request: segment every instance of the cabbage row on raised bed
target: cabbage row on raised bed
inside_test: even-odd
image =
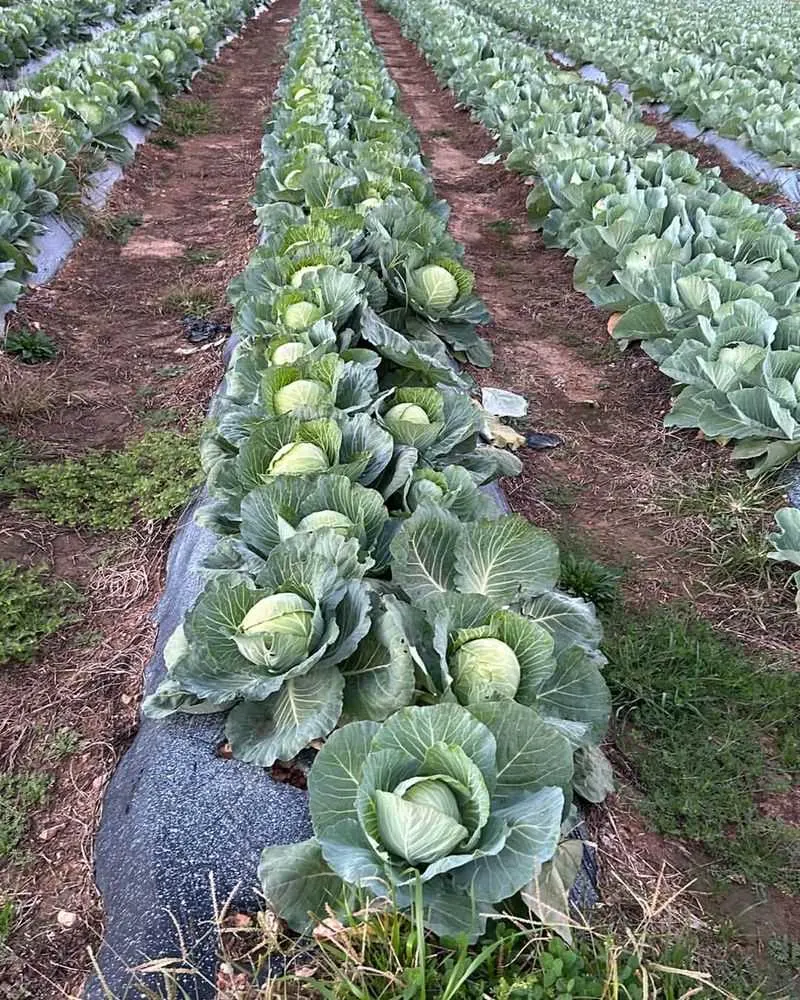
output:
[[[299,931],[309,927],[309,914],[351,905],[356,894],[392,899],[402,909],[421,898],[427,925],[437,932],[478,936],[495,906],[525,888],[538,899],[536,876],[557,850],[563,823],[572,824],[572,793],[598,802],[609,788],[609,768],[598,748],[610,711],[593,606],[557,590],[560,557],[552,537],[515,515],[505,515],[479,485],[519,471],[518,459],[482,440],[485,417],[447,353],[487,366],[492,355],[475,328],[489,318],[447,227],[448,207],[436,198],[410,126],[355,0],[304,0],[272,114],[255,201],[263,242],[231,289],[238,343],[201,450],[211,499],[197,517],[221,538],[204,565],[209,581],[164,652],[169,674],[144,707],[149,716],[226,710],[226,732],[234,757],[263,766],[291,758],[313,741],[329,739],[311,767],[309,784],[314,840],[265,850],[260,873],[267,900]]]
[[[0,306],[14,303],[21,293],[25,277],[36,268],[32,258],[35,238],[43,229],[43,219],[79,193],[79,177],[108,158],[126,163],[133,151],[120,129],[128,123],[157,124],[161,99],[185,85],[226,34],[241,25],[256,7],[256,0],[173,0],[85,45],[75,46],[26,80],[24,89],[0,91],[0,260]]]
[[[150,0],[32,0],[3,7],[0,19],[0,76],[11,75],[22,64],[41,55],[48,49],[88,38],[91,28],[106,21],[119,20],[141,12],[151,6]]]
[[[496,21],[454,0],[389,0],[383,4],[398,17],[405,33],[420,47],[436,72],[497,138],[508,167],[536,180],[527,202],[530,221],[542,231],[546,245],[565,248],[576,261],[573,283],[596,305],[615,314],[609,326],[617,342],[636,341],[681,388],[665,421],[668,427],[698,428],[710,439],[737,441],[733,457],[752,461],[752,475],[782,466],[800,455],[800,246],[778,208],[759,205],[724,185],[716,170],[702,170],[690,154],[653,143],[654,133],[621,98],[553,68],[542,53],[503,30]]]
[[[580,0],[566,8],[552,0],[526,0],[510,5],[502,0],[471,0],[472,7],[494,15],[506,28],[522,31],[533,41],[571,56],[578,64],[591,63],[605,70],[609,79],[627,82],[635,99],[668,103],[673,114],[682,115],[724,136],[744,141],[777,164],[800,165],[800,81],[796,75],[800,54],[800,28],[794,9],[785,5],[747,5],[735,0],[718,0],[712,5],[696,1],[686,4],[653,7],[642,0]]]

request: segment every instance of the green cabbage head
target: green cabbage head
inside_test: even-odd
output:
[[[455,302],[459,295],[459,288],[456,279],[445,267],[434,264],[429,264],[410,272],[408,280],[408,287],[410,297],[431,309],[439,311],[445,310]]]
[[[356,893],[390,901],[406,912],[420,891],[426,927],[440,935],[465,934],[472,942],[479,937],[496,906],[519,892],[554,854],[559,838],[565,795],[572,778],[572,751],[568,740],[526,706],[510,703],[486,703],[467,709],[453,703],[401,709],[383,723],[355,722],[332,734],[315,761],[309,776],[309,802],[315,837],[302,843],[264,849],[259,870],[266,901],[297,931],[306,933],[328,906],[341,911],[354,904]]]

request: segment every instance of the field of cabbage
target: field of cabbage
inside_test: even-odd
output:
[[[500,421],[527,413],[525,401],[504,387],[479,391],[493,360],[489,310],[478,294],[483,275],[470,271],[409,111],[359,0],[300,0],[266,121],[252,196],[258,244],[227,289],[233,347],[198,441],[205,489],[193,519],[210,544],[195,566],[200,591],[149,665],[142,730],[163,734],[164,770],[200,715],[220,720],[212,756],[268,773],[307,760],[308,837],[270,841],[244,878],[258,881],[267,905],[301,937],[368,904],[396,910],[441,939],[478,943],[504,915],[553,930],[571,942],[571,892],[580,880],[587,811],[615,790],[607,746],[612,704],[600,617],[587,588],[568,586],[556,538],[505,502],[524,471],[517,449],[528,440]],[[788,14],[744,13],[732,1],[647,11],[638,0],[582,1],[565,11],[544,0],[376,0],[424,56],[451,101],[466,109],[496,143],[481,169],[500,163],[525,180],[527,219],[551,253],[570,259],[573,286],[622,350],[635,343],[674,385],[664,425],[732,448],[745,476],[797,478],[800,442],[800,244],[782,209],[741,194],[687,151],[660,144],[641,103],[655,102],[745,142],[779,163],[800,164],[798,86],[793,69],[800,34]],[[257,10],[256,0],[39,0],[0,2],[0,306],[17,304],[36,268],[37,241],[53,217],[76,211],[92,171],[134,159],[129,125],[157,128],[164,105]],[[767,559],[789,563],[800,590],[800,507],[780,509]],[[598,85],[553,64],[553,51],[600,67],[631,90]],[[157,250],[196,259],[217,249],[162,240]],[[617,588],[615,574],[589,559],[585,565]],[[157,223],[187,209],[178,198],[165,211]],[[159,244],[157,228],[135,250]]]
[[[697,2],[655,9],[639,0],[604,3],[599,0],[582,0],[565,11],[552,1],[526,0],[513,6],[498,0],[480,0],[470,6],[497,18],[507,28],[521,31],[537,46],[568,55],[578,64],[592,64],[605,71],[610,81],[627,84],[636,100],[667,105],[671,114],[683,116],[726,137],[741,140],[776,164],[800,165],[800,83],[795,72],[800,49],[800,29],[790,7],[782,6],[745,5],[727,0],[710,5]]]
[[[168,677],[144,705],[147,715],[227,710],[226,735],[235,757],[263,766],[292,758],[310,742],[330,737],[311,770],[310,802],[316,840],[264,852],[262,880],[268,901],[299,931],[323,904],[342,912],[364,888],[410,907],[409,864],[422,875],[426,925],[438,933],[479,936],[493,907],[525,888],[556,851],[562,825],[572,826],[572,787],[595,802],[606,794],[608,766],[598,748],[609,713],[598,622],[591,605],[557,590],[559,553],[551,537],[518,516],[506,514],[478,487],[520,469],[516,457],[481,440],[487,417],[470,397],[470,380],[453,366],[450,353],[486,367],[492,353],[475,329],[488,318],[446,224],[448,207],[436,198],[412,129],[396,105],[396,92],[355,2],[304,0],[273,114],[255,199],[262,243],[230,290],[239,342],[201,450],[211,499],[197,517],[221,538],[204,565],[210,581],[167,648]],[[371,818],[355,805],[369,793]]]
[[[125,132],[127,124],[151,125],[157,124],[162,98],[184,87],[229,31],[242,24],[255,8],[255,0],[171,0],[155,5],[142,2],[102,8],[106,17],[117,12],[121,22],[92,41],[70,46],[41,69],[14,84],[15,89],[0,90],[0,307],[15,303],[35,267],[36,238],[46,229],[45,219],[53,213],[73,210],[80,204],[82,179],[109,160],[125,164],[132,157],[132,146]],[[77,19],[96,20],[96,9],[77,4],[57,6],[44,0],[39,5],[13,4],[4,8],[0,31],[0,55],[6,46],[22,60],[29,44],[31,53],[43,51],[58,33],[55,27],[38,35],[32,25],[72,8]]]
[[[527,199],[530,223],[542,231],[546,245],[565,249],[576,261],[573,284],[598,307],[610,313],[609,334],[623,346],[636,341],[678,387],[665,426],[698,430],[708,439],[735,443],[733,457],[748,462],[751,477],[775,471],[796,460],[800,447],[800,246],[781,209],[756,203],[721,181],[718,169],[701,169],[693,156],[655,142],[656,130],[641,121],[641,108],[611,91],[554,68],[543,49],[523,42],[503,26],[526,27],[519,5],[501,12],[481,0],[397,0],[384,5],[423,52],[439,77],[497,138],[498,158],[536,184]],[[800,565],[800,511],[787,507],[778,514],[773,557]],[[458,26],[455,38],[446,31],[447,23]]]

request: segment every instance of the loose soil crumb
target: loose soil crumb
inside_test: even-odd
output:
[[[161,303],[177,287],[200,287],[213,297],[212,318],[226,323],[225,285],[243,266],[257,236],[248,202],[253,190],[265,115],[280,72],[282,52],[298,0],[279,0],[251,23],[192,84],[193,96],[209,102],[220,124],[216,132],[184,139],[169,151],[147,142],[113,192],[107,213],[140,213],[143,221],[125,247],[92,232],[80,242],[55,280],[25,297],[12,326],[40,326],[58,343],[58,361],[28,369],[0,356],[0,418],[11,436],[23,439],[32,454],[44,459],[78,455],[93,447],[118,449],[174,409],[179,427],[198,423],[223,369],[218,349],[187,353],[181,314],[167,311]],[[88,967],[87,948],[98,946],[103,918],[92,879],[92,846],[103,787],[135,729],[142,669],[151,655],[154,633],[150,615],[161,589],[171,526],[99,536],[67,530],[2,510],[0,559],[47,563],[86,593],[83,622],[46,644],[36,664],[0,670],[0,756],[8,773],[39,772],[52,775],[53,783],[16,858],[1,874],[0,904],[12,899],[15,909],[11,938],[0,949],[0,996],[44,998],[76,994]],[[217,252],[207,265],[184,258],[189,249]],[[3,387],[23,387],[13,398]]]

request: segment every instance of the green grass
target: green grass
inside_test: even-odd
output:
[[[186,138],[192,136],[213,133],[220,125],[219,114],[210,102],[192,97],[176,97],[167,102],[162,116],[161,127],[158,134],[159,138],[172,137]]]
[[[164,521],[182,508],[201,481],[196,433],[182,434],[174,430],[153,430],[120,451],[91,452],[79,459],[71,459],[51,464],[30,464],[17,469],[6,481],[6,490],[11,479],[16,495],[12,503],[13,509],[33,512],[57,524],[101,530],[120,530],[142,521]]]
[[[623,571],[606,566],[580,551],[565,550],[561,547],[560,559],[561,569],[559,581],[560,588],[577,596],[581,596],[595,604],[600,610],[610,610],[619,599],[619,583]]]
[[[141,420],[148,428],[162,428],[177,424],[182,416],[181,411],[173,407],[166,407],[149,410],[142,414]]]
[[[26,568],[13,561],[0,561],[0,665],[11,663],[26,663],[33,659],[42,640],[75,620],[74,608],[80,599],[76,589],[64,581],[54,580],[50,570],[44,566]]]
[[[26,833],[31,815],[44,801],[53,779],[41,773],[0,773],[0,861],[14,860],[18,855],[21,843]]]
[[[10,935],[16,912],[16,908],[12,900],[0,900],[0,946],[4,945]]]
[[[691,971],[692,954],[689,945],[677,944],[664,948],[631,938],[623,947],[610,936],[580,933],[571,947],[558,938],[541,935],[536,928],[521,929],[506,922],[491,923],[481,943],[471,947],[461,942],[443,943],[420,931],[414,918],[390,912],[364,915],[364,911],[328,927],[328,932],[311,946],[283,937],[268,918],[256,922],[250,931],[223,934],[223,957],[233,972],[241,977],[238,988],[225,995],[244,998],[257,995],[241,988],[242,980],[255,985],[276,953],[290,959],[289,968],[304,966],[303,975],[290,972],[269,991],[269,997],[304,1000],[496,1000],[584,1000],[617,997],[626,1000],[643,1000],[647,996],[676,1000],[698,985]],[[715,992],[701,988],[693,996],[712,997]]]
[[[800,830],[764,815],[758,806],[762,795],[788,790],[800,772],[800,685],[797,674],[767,663],[724,641],[689,608],[666,607],[639,614],[620,608],[609,618],[605,648],[609,661],[606,674],[616,706],[617,740],[634,765],[644,796],[641,809],[660,833],[694,841],[710,855],[720,873],[792,892],[800,892]]]
[[[170,379],[179,377],[185,374],[188,370],[188,366],[185,364],[175,364],[171,365],[165,366],[155,372],[156,376],[162,379]]]

